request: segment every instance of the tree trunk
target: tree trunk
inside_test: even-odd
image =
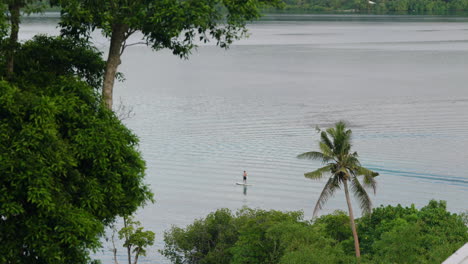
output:
[[[118,23],[112,26],[112,31],[109,52],[105,70],[104,78],[103,83],[102,95],[104,102],[108,109],[112,110],[112,106],[113,98],[112,99],[114,83],[118,67],[121,63],[121,59],[120,59],[122,47],[124,44],[125,38],[125,34],[128,29],[128,25]]]
[[[128,264],[132,264],[131,261],[131,246],[129,245],[127,245],[128,262]],[[125,216],[123,217],[124,223],[124,228],[127,228],[127,217]],[[129,238],[126,232],[125,234],[125,243],[127,243]]]
[[[351,203],[349,195],[347,180],[345,178],[344,182],[344,186],[346,199],[348,207],[350,220],[351,227],[354,239],[355,250],[356,256],[359,263],[360,257],[360,249],[358,236],[354,220],[353,212]]]
[[[137,264],[140,252],[140,250],[137,250],[134,260],[134,263],[132,264]]]
[[[117,248],[115,246],[115,241],[114,239],[116,230],[115,230],[113,226],[112,241],[113,249],[114,263],[115,264],[119,264],[117,258]]]
[[[6,70],[7,77],[9,78],[13,75],[14,69],[14,57],[18,42],[18,38],[20,18],[20,7],[21,7],[18,3],[14,2],[13,3],[8,5],[10,16],[11,32],[10,30],[9,47],[7,52],[6,65],[7,69]]]

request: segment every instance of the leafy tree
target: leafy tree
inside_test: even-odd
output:
[[[347,240],[351,238],[352,240],[352,233],[349,227],[349,216],[343,211],[338,210],[331,214],[324,215],[316,219],[315,223],[324,225],[326,233],[332,238],[340,242]]]
[[[37,64],[36,57],[23,56],[22,51],[26,52],[35,45],[34,40],[25,44],[25,50],[19,49],[17,62],[23,65],[19,74],[15,74],[14,82],[0,82],[0,196],[0,263],[87,263],[89,252],[100,247],[99,237],[103,232],[105,226],[113,222],[118,215],[128,215],[153,197],[149,189],[143,182],[145,164],[136,148],[138,140],[114,115],[102,105],[94,89],[67,71],[73,67],[69,65],[59,66],[44,69],[42,64]],[[54,47],[55,54],[70,54],[67,45],[60,47],[58,39]],[[92,69],[85,70],[87,63],[83,63],[80,72],[92,72]],[[35,79],[36,74],[45,78]],[[91,62],[96,60],[90,56]],[[91,55],[96,51],[90,50]]]
[[[7,41],[6,64],[6,74],[9,78],[13,75],[14,67],[14,58],[16,50],[19,46],[18,42],[18,38],[20,21],[20,15],[21,8],[28,13],[36,12],[40,12],[44,6],[42,5],[40,0],[3,0],[3,4],[5,4],[8,10],[9,17],[10,31],[9,37]]]
[[[302,230],[303,224],[299,222],[303,217],[302,213],[296,212],[285,213],[273,210],[269,211],[246,209],[239,211],[237,219],[238,220],[239,234],[238,239],[231,249],[233,256],[231,263],[234,264],[249,263],[253,264],[270,263],[268,264],[278,263],[285,250],[289,245],[294,235],[300,233],[298,230]]]
[[[142,256],[146,256],[146,247],[153,245],[155,237],[155,233],[151,231],[143,231],[143,227],[141,227],[141,223],[138,221],[134,221],[132,216],[123,216],[124,226],[118,231],[119,239],[125,240],[123,245],[127,250],[128,264],[132,264],[132,252],[134,255],[134,259],[133,264],[137,264],[140,255]],[[118,264],[117,255],[116,257],[117,250],[115,246],[114,237],[113,233],[112,240],[114,246],[113,250],[114,256],[114,263]]]
[[[320,195],[315,207],[313,215],[315,216],[320,208],[321,210],[329,197],[333,196],[336,190],[343,186],[344,188],[350,218],[350,222],[355,244],[355,252],[358,259],[360,258],[360,254],[359,241],[354,219],[352,207],[349,195],[348,182],[351,186],[351,189],[360,202],[360,206],[364,213],[371,213],[371,202],[369,197],[363,186],[359,181],[357,177],[361,175],[364,177],[364,186],[372,188],[375,194],[376,186],[376,182],[374,178],[379,174],[361,166],[356,152],[351,153],[351,130],[347,129],[346,124],[342,121],[336,123],[334,128],[330,128],[325,131],[317,130],[320,132],[321,140],[319,144],[320,152],[315,151],[299,154],[297,158],[317,160],[321,161],[325,166],[314,171],[310,172],[304,174],[306,178],[317,180],[323,178],[326,173],[331,175]]]
[[[432,200],[429,204],[420,210],[416,209],[413,205],[409,207],[395,206],[390,206],[375,208],[372,215],[365,216],[359,219],[359,231],[363,240],[362,246],[365,250],[366,254],[370,255],[374,263],[441,263],[468,240],[468,229],[463,220],[463,214],[459,215],[447,212],[445,202],[441,201],[439,202]]]
[[[244,208],[234,214],[226,209],[220,209],[203,219],[199,219],[185,228],[173,227],[165,233],[165,247],[162,253],[174,263],[209,264],[252,263],[307,264],[321,263],[352,264],[357,262],[373,264],[408,263],[440,263],[466,242],[468,238],[468,228],[464,223],[463,215],[458,215],[447,212],[443,202],[432,201],[420,210],[413,207],[390,206],[375,208],[373,214],[365,215],[357,220],[361,237],[365,237],[363,246],[366,250],[359,261],[355,258],[353,250],[353,236],[347,224],[350,218],[342,212],[322,216],[312,221],[304,221],[300,212],[286,212],[257,210]]]
[[[280,264],[313,264],[334,263],[338,264],[343,263],[354,263],[349,257],[345,256],[341,248],[329,245],[330,244],[324,244],[319,247],[312,247],[309,245],[304,245],[298,248],[297,250],[286,253],[281,259]]]
[[[422,247],[423,240],[420,234],[421,228],[418,223],[409,223],[403,219],[399,218],[394,223],[392,228],[387,232],[383,233],[379,240],[374,243],[374,252],[380,257],[373,257],[376,259],[384,260],[388,263],[399,263],[403,264],[418,263],[423,263],[421,257],[424,251],[424,247]]]
[[[388,232],[394,228],[397,222],[393,222],[398,219],[402,219],[408,222],[415,222],[417,218],[418,210],[414,205],[405,208],[400,205],[394,206],[389,206],[384,207],[382,206],[374,209],[371,215],[367,216],[361,218],[359,222],[360,244],[366,254],[374,254],[374,250],[373,246],[374,242],[380,240],[383,233]]]
[[[200,219],[185,228],[173,227],[164,234],[165,248],[160,252],[174,263],[188,263],[195,264],[199,263],[210,264],[249,263],[278,263],[284,252],[288,249],[312,238],[312,236],[302,235],[307,224],[300,222],[303,213],[296,212],[286,213],[275,211],[256,210],[245,208],[233,215],[228,209],[222,209],[210,214],[204,219]]]
[[[289,264],[308,263],[349,263],[353,262],[352,253],[348,256],[340,245],[339,241],[330,236],[329,231],[335,227],[339,228],[340,224],[336,225],[334,220],[327,224],[315,222],[303,222],[299,220],[295,222],[283,223],[276,225],[268,231],[270,235],[274,234],[279,241],[284,248],[280,253],[280,261],[271,263]],[[340,219],[342,215],[330,215],[330,219],[335,218]],[[272,230],[277,230],[273,234]]]
[[[63,76],[67,76],[77,78],[85,82],[96,90],[101,87],[105,64],[101,57],[102,53],[99,51],[87,41],[58,37],[50,37],[43,35],[37,35],[30,41],[28,41],[19,47],[15,62],[15,75],[12,79],[17,82],[21,82],[25,85],[46,86]]]
[[[229,264],[233,254],[229,250],[237,240],[239,235],[239,231],[233,215],[229,209],[220,209],[215,212],[210,214],[204,219],[195,220],[194,223],[188,226],[184,229],[175,226],[164,233],[165,248],[160,253],[175,263],[179,264],[183,263],[196,264],[196,263]]]
[[[112,96],[115,76],[125,48],[136,43],[127,43],[129,37],[139,31],[142,35],[142,43],[147,45],[156,50],[167,48],[180,57],[187,58],[193,48],[196,48],[199,42],[206,42],[212,37],[220,47],[227,48],[233,41],[246,36],[246,22],[260,17],[260,7],[268,4],[279,6],[281,0],[251,0],[247,1],[217,0],[136,0],[132,1],[120,0],[59,0],[62,7],[62,19],[61,24],[63,34],[77,37],[81,36],[88,37],[91,32],[96,29],[101,29],[104,35],[110,39],[110,43],[102,91],[104,101],[108,107],[112,109]]]

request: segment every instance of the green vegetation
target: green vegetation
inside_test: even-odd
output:
[[[143,184],[145,164],[137,150],[137,137],[126,128],[115,115],[103,105],[95,87],[100,85],[104,63],[99,52],[85,41],[39,36],[18,46],[15,53],[15,72],[5,81],[0,81],[0,198],[0,263],[89,263],[89,251],[99,249],[104,228],[112,223],[117,216],[131,215],[136,209],[152,199],[152,194],[147,186]],[[3,66],[8,62],[3,56],[0,62]],[[3,77],[8,74],[1,71]],[[8,67],[0,67],[4,71]]]
[[[58,0],[62,8],[61,13],[61,26],[63,35],[79,38],[89,38],[89,34],[96,29],[100,29],[110,42],[102,89],[102,97],[108,108],[112,110],[114,82],[124,49],[137,43],[128,43],[129,37],[139,32],[143,35],[140,43],[149,46],[154,50],[168,49],[182,58],[187,58],[199,42],[216,41],[217,45],[227,49],[232,42],[246,36],[246,22],[260,18],[260,8],[267,6],[280,6],[281,0],[255,0],[243,1],[221,0],[192,0],[182,1],[174,0],[170,1],[152,0],[119,1],[97,0]]]
[[[18,41],[18,36],[20,23],[21,11],[29,14],[39,12],[45,8],[45,4],[41,1],[37,0],[3,0],[0,4],[0,11],[8,11],[9,31],[9,38],[5,42],[7,48],[4,49],[5,53],[6,66],[6,76],[11,79],[14,69],[14,60],[16,51],[19,46]],[[4,17],[0,20],[6,20]]]
[[[349,226],[349,217],[343,212],[338,211],[333,214],[321,216],[313,221],[304,221],[302,213],[257,210],[245,208],[234,213],[226,209],[218,210],[184,228],[174,227],[165,233],[166,247],[160,252],[176,264],[184,263],[197,264],[278,263],[283,264],[356,263],[353,246],[353,236]],[[468,228],[460,215],[447,212],[445,202],[430,201],[428,205],[420,209],[414,207],[390,206],[375,208],[372,215],[367,215],[355,220],[361,236],[362,254],[361,263],[378,263],[439,264],[468,240]]]
[[[283,10],[273,9],[269,9],[270,12],[298,12],[321,13],[352,12],[372,13],[381,14],[437,14],[441,15],[456,12],[464,12],[468,11],[468,0],[372,0],[373,4],[366,0],[284,0],[286,6]]]
[[[317,128],[321,138],[319,145],[320,152],[316,151],[308,152],[298,155],[298,158],[305,159],[318,160],[326,166],[304,174],[306,178],[317,180],[322,179],[326,174],[331,175],[321,193],[316,204],[313,215],[316,216],[319,209],[321,209],[328,199],[333,196],[336,190],[343,185],[350,218],[350,223],[354,239],[356,257],[360,259],[360,249],[358,236],[354,221],[354,216],[348,189],[348,183],[355,197],[359,199],[360,206],[364,213],[370,213],[372,206],[371,201],[364,187],[372,188],[375,194],[376,188],[376,182],[374,178],[380,174],[361,166],[359,161],[357,152],[351,153],[351,139],[352,131],[346,127],[346,122],[340,121],[333,127],[323,131]],[[358,176],[363,176],[363,186],[359,181]]]
[[[138,221],[134,221],[132,216],[123,216],[123,222],[124,226],[118,231],[118,238],[124,241],[123,245],[127,250],[128,264],[137,264],[140,256],[146,256],[146,248],[154,244],[155,233],[151,231],[143,231],[143,227],[141,227],[141,223]],[[114,263],[117,264],[119,263],[117,257],[117,249],[115,246],[115,242],[114,238],[116,230],[113,227],[112,241],[113,245]],[[133,261],[131,260],[133,255]]]

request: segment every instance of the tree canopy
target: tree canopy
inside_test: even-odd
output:
[[[348,215],[341,211],[319,217],[313,221],[305,221],[301,212],[284,212],[244,208],[234,213],[227,209],[220,209],[201,219],[196,220],[185,228],[173,227],[165,233],[165,247],[162,253],[174,263],[207,264],[252,263],[308,264],[336,263],[341,264],[357,263],[354,257],[353,239]],[[373,209],[373,213],[356,219],[357,227],[363,239],[361,264],[386,264],[395,263],[440,264],[468,240],[468,228],[465,224],[462,216],[448,212],[443,201],[430,201],[428,205],[418,210],[414,205],[409,207],[397,206],[383,206]]]
[[[260,17],[261,6],[281,6],[282,0],[244,0],[240,1],[224,0],[136,0],[132,1],[120,0],[58,0],[62,8],[61,20],[62,34],[68,36],[88,38],[93,30],[99,29],[110,41],[102,92],[106,105],[111,109],[114,81],[118,67],[121,63],[121,57],[126,47],[136,43],[128,43],[130,36],[137,32],[141,34],[142,43],[149,46],[154,50],[169,49],[174,54],[186,59],[191,51],[200,43],[206,42],[213,38],[220,47],[227,48],[235,40],[245,37],[247,32],[246,23]]]
[[[59,38],[39,37],[25,43],[17,52],[15,64],[19,65],[13,80],[0,82],[0,200],[0,263],[88,263],[89,251],[97,249],[100,245],[99,238],[105,227],[118,216],[129,215],[152,198],[152,194],[143,181],[145,165],[137,148],[138,138],[123,125],[113,113],[103,106],[95,88],[89,85],[98,82],[94,76],[103,70],[99,55],[95,50],[80,42],[75,43]],[[31,56],[31,52],[38,51],[43,52],[38,56]],[[82,61],[73,58],[83,54]],[[52,64],[45,63],[48,58],[52,58]]]

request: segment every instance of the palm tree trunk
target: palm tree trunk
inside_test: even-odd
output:
[[[12,77],[14,70],[14,55],[17,48],[20,18],[20,10],[21,6],[18,2],[14,1],[13,3],[8,5],[10,15],[10,19],[11,27],[9,40],[9,47],[7,53],[6,63],[7,71],[6,73],[8,78]]]
[[[359,262],[360,256],[360,249],[358,236],[354,220],[353,212],[351,203],[349,195],[347,180],[345,178],[344,182],[344,186],[345,194],[349,212],[350,222],[353,235],[354,239],[355,250],[356,256]]]
[[[114,24],[112,27],[112,31],[109,52],[104,75],[102,94],[104,102],[107,107],[112,110],[112,106],[113,98],[112,99],[114,83],[118,67],[121,63],[121,52],[123,44],[125,40],[125,34],[128,29],[128,26],[124,24]]]

